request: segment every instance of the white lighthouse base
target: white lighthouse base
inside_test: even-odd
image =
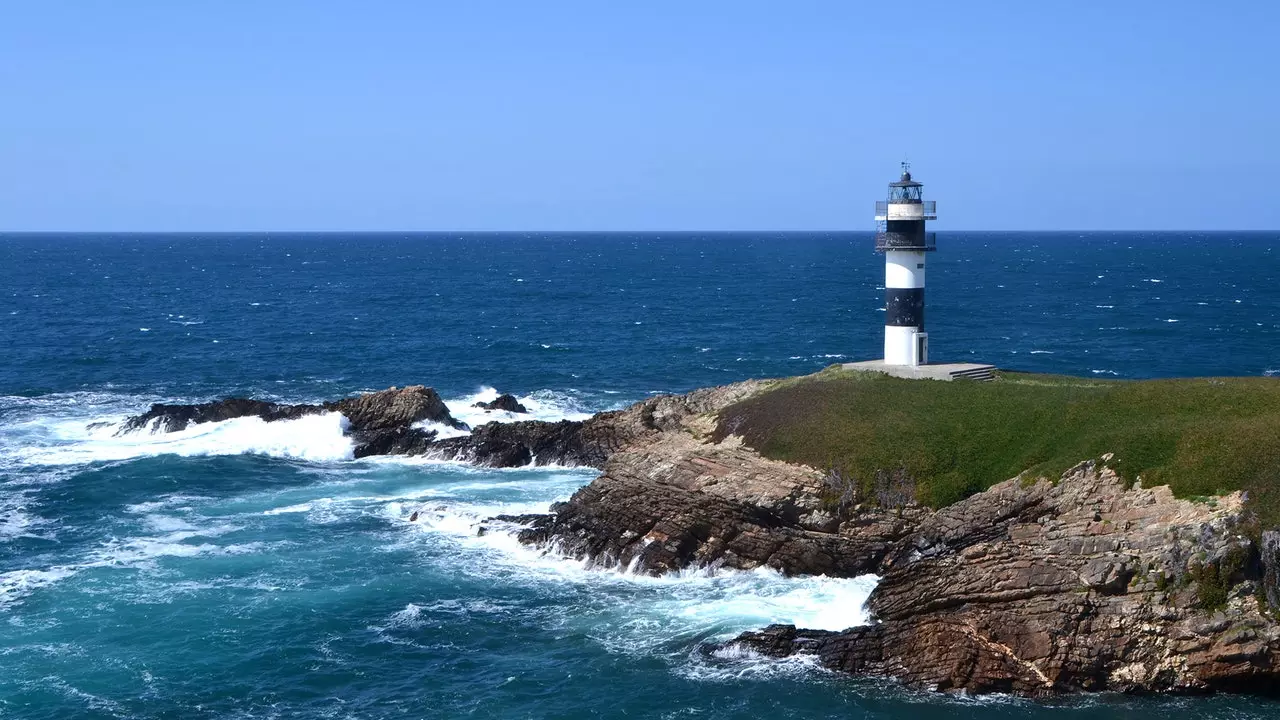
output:
[[[995,365],[971,363],[943,363],[917,366],[889,365],[882,360],[842,363],[842,369],[866,372],[877,372],[900,378],[913,379],[930,379],[948,381],[962,379],[982,381],[995,379]]]
[[[928,363],[928,334],[915,327],[885,326],[884,363],[888,365],[919,366]]]

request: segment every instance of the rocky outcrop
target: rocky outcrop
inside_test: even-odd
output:
[[[320,404],[284,404],[241,398],[191,405],[155,404],[146,412],[125,420],[117,434],[141,431],[174,432],[193,424],[253,416],[267,421],[286,420],[324,412],[341,412],[349,421],[347,432],[354,440],[354,457],[389,454],[422,455],[492,467],[514,467],[528,464],[601,467],[614,452],[680,426],[684,421],[741,399],[765,386],[761,382],[749,381],[728,386],[694,391],[686,395],[653,397],[622,410],[600,413],[585,421],[544,422],[532,420],[508,423],[491,422],[474,429],[469,435],[440,439],[437,431],[420,424],[432,423],[467,431],[469,427],[453,418],[435,390],[420,385],[387,390]]]
[[[767,566],[788,574],[854,575],[874,571],[894,540],[907,534],[923,511],[913,509],[900,514],[867,507],[841,511],[830,508],[822,497],[823,474],[813,469],[767,460],[734,443],[708,444],[687,433],[666,433],[643,444],[613,454],[605,465],[603,475],[520,536],[524,542],[555,546],[558,551],[599,564],[622,566],[653,574],[700,566],[720,566],[744,569]]]
[[[295,405],[281,404],[244,398],[231,398],[219,401],[199,404],[153,404],[147,412],[128,418],[115,434],[121,435],[149,429],[155,432],[178,432],[193,424],[222,421],[243,417],[258,417],[267,421],[294,419],[307,415],[323,412],[324,408],[317,405],[299,404]]]
[[[442,439],[421,450],[434,458],[462,461],[488,467],[512,467],[528,465],[554,465],[602,468],[609,459],[626,448],[647,445],[668,431],[681,429],[687,421],[742,399],[767,385],[758,381],[748,381],[727,386],[699,390],[683,395],[666,395],[649,398],[625,409],[600,413],[584,421],[562,421],[558,422],[524,421],[505,423],[492,422],[475,428],[469,436]]]
[[[1254,540],[1256,532],[1238,494],[1209,505],[1174,499],[1167,488],[1128,488],[1113,472],[1090,461],[1072,469],[1057,482],[1012,480],[930,515],[913,533],[895,542],[879,566],[883,577],[866,605],[876,622],[840,633],[814,632],[779,626],[741,636],[735,643],[768,655],[814,653],[828,667],[855,674],[894,677],[912,686],[938,690],[1046,695],[1076,691],[1183,692],[1272,690],[1280,676],[1280,630],[1261,595],[1264,570]]]
[[[467,425],[453,418],[448,408],[435,390],[416,384],[402,389],[392,388],[379,392],[369,393],[324,404],[324,409],[339,412],[346,416],[356,431],[372,431],[392,429],[422,422],[431,422],[462,430],[468,429]]]
[[[436,438],[437,432],[413,427],[417,422],[435,423],[457,429],[467,429],[466,425],[453,418],[444,402],[433,389],[417,385],[370,393],[321,404],[282,404],[244,398],[234,398],[202,404],[155,404],[146,412],[127,419],[120,427],[116,435],[148,430],[155,432],[176,432],[198,423],[217,422],[244,417],[257,417],[268,422],[293,419],[326,412],[339,412],[348,419],[347,433],[353,438],[355,457],[402,452],[422,451]]]
[[[528,410],[524,405],[520,403],[516,397],[510,394],[503,394],[498,396],[495,400],[488,402],[478,402],[473,404],[473,407],[484,409],[490,411],[502,411],[519,414],[528,414]]]

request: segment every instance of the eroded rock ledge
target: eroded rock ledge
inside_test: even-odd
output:
[[[1165,487],[1128,489],[1114,473],[1089,461],[1067,472],[1055,483],[1011,480],[931,515],[912,533],[894,544],[881,563],[882,579],[867,603],[876,623],[840,633],[816,633],[779,625],[740,637],[734,642],[772,656],[812,651],[829,667],[857,674],[893,677],[920,688],[1043,695],[1074,691],[1274,691],[1280,670],[1280,631],[1263,596],[1263,567],[1257,546],[1258,532],[1236,495],[1218,499],[1216,506],[1176,500]]]

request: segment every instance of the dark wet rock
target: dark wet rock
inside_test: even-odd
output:
[[[1280,531],[1271,530],[1262,533],[1260,545],[1260,559],[1264,570],[1263,585],[1263,594],[1273,614],[1280,613]]]
[[[439,434],[433,430],[413,427],[416,423],[427,422],[462,430],[468,429],[467,425],[453,418],[445,404],[434,389],[418,385],[400,389],[394,388],[325,404],[324,409],[340,412],[349,420],[348,434],[352,437],[354,448],[353,455],[358,458],[376,455],[401,454],[420,454],[427,449]]]
[[[831,631],[797,629],[794,625],[773,624],[759,631],[744,632],[732,641],[707,646],[712,652],[739,649],[770,657],[785,657],[806,653],[816,653],[821,643],[839,634]]]
[[[520,403],[517,398],[510,394],[503,394],[494,400],[489,402],[478,402],[473,404],[474,407],[492,411],[497,410],[520,414],[526,414],[530,411]]]
[[[243,417],[258,417],[266,421],[295,419],[325,411],[322,406],[303,404],[290,405],[243,398],[231,398],[214,402],[197,404],[153,404],[147,412],[128,418],[117,432],[117,436],[147,429],[157,432],[178,432],[193,424],[223,421]]]
[[[339,412],[348,418],[354,431],[372,431],[398,428],[420,422],[431,422],[462,430],[468,429],[467,425],[453,418],[444,402],[434,389],[416,385],[400,389],[394,388],[323,404],[325,409]]]
[[[321,404],[283,404],[243,398],[234,398],[202,404],[155,404],[147,412],[130,418],[121,425],[117,435],[151,429],[156,432],[176,432],[198,423],[215,422],[244,417],[257,417],[268,422],[293,419],[326,412],[339,412],[348,419],[347,432],[353,440],[355,457],[385,454],[412,454],[424,452],[438,435],[434,430],[413,427],[416,423],[427,422],[464,430],[468,426],[453,418],[444,402],[433,389],[418,385],[381,391]]]
[[[424,452],[436,458],[461,461],[488,467],[516,467],[530,465],[552,465],[603,468],[610,457],[627,448],[645,444],[668,431],[682,428],[684,422],[741,398],[764,385],[755,380],[728,386],[698,390],[685,395],[653,397],[622,410],[602,412],[584,421],[547,422],[530,420],[506,423],[491,422],[475,428],[469,436],[441,439]]]
[[[425,451],[434,457],[465,462],[480,466],[501,468],[534,465],[552,465],[600,467],[609,453],[608,434],[599,432],[600,425],[569,421],[555,422],[521,421],[508,423],[491,422],[475,428],[470,435],[439,440]]]
[[[435,441],[438,433],[434,430],[402,426],[385,429],[357,431],[350,433],[353,439],[353,458],[358,458],[383,455],[420,455],[427,451]]]

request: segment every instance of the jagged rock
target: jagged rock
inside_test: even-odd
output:
[[[329,411],[342,413],[349,421],[349,429],[354,432],[377,431],[407,426],[420,421],[434,422],[458,429],[467,429],[466,425],[452,418],[446,405],[433,389],[418,385],[399,389],[395,388],[321,404],[283,404],[243,398],[231,398],[215,402],[195,404],[153,404],[147,412],[127,419],[121,426],[118,435],[151,428],[158,432],[174,432],[183,430],[191,424],[222,421],[242,417],[258,417],[266,421],[287,420]]]
[[[602,462],[607,450],[593,445],[584,429],[584,423],[567,421],[552,423],[533,421],[508,423],[488,423],[475,428],[469,436],[443,439],[434,444],[429,451],[432,456],[447,459],[457,460],[488,467],[516,467],[534,464],[539,465],[596,466]]]
[[[444,402],[435,390],[421,385],[414,385],[400,389],[394,388],[323,404],[325,409],[339,412],[348,418],[353,429],[357,431],[383,430],[406,426],[419,422],[432,422],[463,430],[469,429],[467,425],[453,418]]]
[[[916,507],[893,513],[865,507],[833,507],[823,497],[823,475],[815,469],[768,460],[734,440],[709,444],[713,423],[708,415],[767,387],[767,383],[752,381],[675,396],[657,396],[619,412],[603,413],[583,423],[582,434],[600,438],[584,463],[603,468],[605,473],[519,535],[523,542],[553,546],[563,553],[604,565],[619,565],[654,574],[695,566],[771,567],[788,574],[857,575],[873,569],[894,540],[908,534],[925,511]]]
[[[520,414],[526,414],[530,411],[520,403],[517,398],[510,394],[502,394],[494,400],[489,402],[478,402],[473,404],[474,407],[492,411],[497,410]]]
[[[424,451],[435,458],[463,461],[489,467],[514,467],[526,465],[555,465],[603,468],[608,459],[622,449],[647,442],[669,430],[682,428],[685,421],[741,399],[765,386],[756,380],[727,386],[698,390],[685,395],[653,397],[622,410],[599,413],[585,421],[544,422],[531,420],[507,423],[492,422],[475,428],[469,436],[441,439]]]
[[[1260,561],[1264,568],[1263,587],[1263,594],[1267,601],[1269,607],[1273,613],[1280,613],[1280,531],[1270,530],[1262,533],[1260,545]]]
[[[438,436],[437,431],[405,426],[400,426],[381,430],[361,431],[353,434],[353,458],[359,458],[382,455],[419,455],[428,451]]]
[[[219,401],[199,404],[153,404],[147,412],[128,418],[115,434],[121,435],[149,428],[157,432],[175,432],[183,430],[192,424],[223,421],[236,418],[255,416],[267,421],[293,419],[325,411],[322,406],[303,404],[289,405],[242,398],[231,398]]]
[[[908,534],[922,510],[911,510],[900,517],[868,507],[845,511],[832,530],[820,493],[822,474],[810,468],[767,460],[742,447],[704,444],[685,433],[667,433],[642,445],[612,454],[601,477],[580,490],[545,522],[522,534],[523,541],[554,544],[560,551],[601,564],[626,566],[654,574],[691,567],[714,565],[746,569],[767,566],[788,574],[856,575],[873,570],[894,539]]]
[[[1042,480],[1028,487],[1015,478],[932,514],[887,553],[879,571],[884,575],[866,604],[876,623],[829,636],[773,632],[763,639],[750,634],[738,640],[752,647],[765,643],[773,654],[785,654],[790,641],[793,652],[816,653],[825,666],[856,674],[894,677],[914,687],[975,693],[1005,692],[1036,696],[1078,691],[1206,692],[1215,690],[1268,691],[1280,677],[1280,628],[1252,593],[1261,565],[1246,563],[1251,542],[1240,533],[1251,522],[1238,494],[1219,500],[1216,507],[1173,499],[1167,487],[1130,489],[1111,471],[1086,462],[1064,474],[1057,484]],[[1235,590],[1223,593],[1222,606],[1205,606],[1220,582]]]
[[[389,454],[419,454],[426,451],[438,435],[435,431],[411,427],[418,422],[429,422],[463,430],[468,429],[467,425],[453,418],[445,404],[434,389],[416,385],[399,389],[395,388],[323,404],[325,409],[339,412],[349,419],[348,434],[352,437],[354,446],[353,454],[355,458]]]
[[[454,419],[445,404],[433,389],[418,385],[401,389],[395,388],[321,404],[281,404],[243,398],[233,398],[215,402],[189,405],[155,404],[147,412],[127,419],[117,431],[119,435],[150,428],[157,432],[173,432],[185,429],[191,424],[222,421],[242,417],[258,417],[266,421],[288,420],[325,412],[339,412],[348,419],[347,432],[353,439],[355,457],[383,454],[412,454],[425,452],[437,436],[436,431],[412,428],[415,423],[427,421],[458,429],[467,429],[466,425]]]
[[[743,648],[767,657],[786,657],[801,653],[816,653],[823,644],[839,633],[831,631],[798,629],[793,625],[775,624],[768,626],[762,630],[744,632],[730,642],[711,646],[712,650],[729,647]]]

